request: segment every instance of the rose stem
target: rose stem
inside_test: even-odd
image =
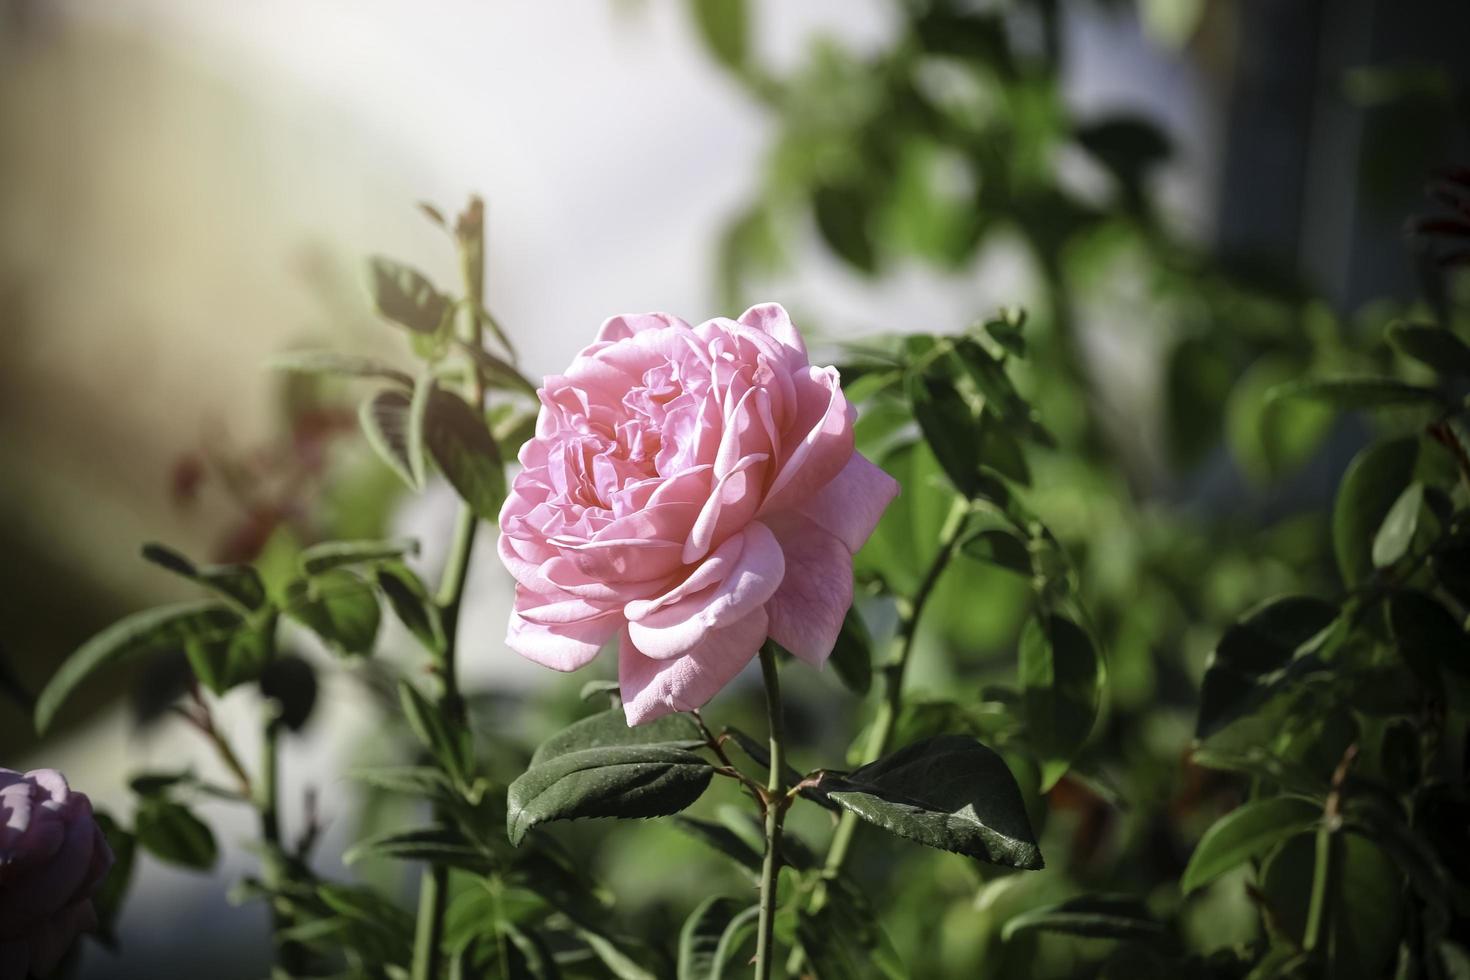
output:
[[[281,839],[279,816],[279,735],[281,726],[280,707],[274,700],[268,699],[264,708],[261,762],[255,792],[262,838],[265,844],[263,859],[263,873],[266,886],[273,891],[281,888],[288,874]],[[302,949],[297,943],[281,940],[281,934],[290,923],[272,895],[270,900],[275,963],[286,972],[294,976],[302,967]]]
[[[947,566],[969,522],[969,502],[963,498],[955,498],[940,534],[941,545],[911,601],[899,600],[899,625],[894,641],[894,652],[881,667],[882,698],[861,759],[862,765],[875,762],[889,751],[902,701],[904,677],[911,655],[920,619],[941,574]],[[824,865],[823,878],[829,880],[839,875],[847,858],[859,821],[854,812],[844,811],[832,839]],[[792,952],[787,964],[788,973],[798,973],[805,959],[799,947]],[[813,894],[812,910],[820,907],[826,893],[820,888]]]
[[[756,961],[756,980],[766,980],[770,977],[774,953],[773,933],[783,820],[789,801],[784,791],[784,723],[775,650],[769,642],[760,647],[760,660],[766,695],[769,723],[769,777],[765,802],[765,825],[766,843],[761,876]]]
[[[470,558],[478,526],[477,516],[468,503],[461,502],[448,557],[436,598],[441,610],[444,645],[439,666],[442,685],[440,706],[448,725],[462,725],[465,721],[464,703],[458,687],[456,660],[458,629]],[[448,866],[435,863],[422,875],[411,977],[415,980],[432,980],[440,974],[442,937],[448,900]],[[472,350],[478,350],[483,343],[480,311],[483,305],[484,259],[483,236],[483,205],[479,197],[472,197],[456,228],[465,293],[465,314],[460,326],[461,337]],[[485,385],[478,365],[471,359],[468,364],[470,377],[466,398],[476,412],[484,411]]]

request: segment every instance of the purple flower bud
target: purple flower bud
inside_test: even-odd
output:
[[[87,796],[70,790],[64,776],[55,770],[36,770],[24,774],[0,767],[0,980],[23,980],[27,975],[44,976],[52,971],[79,933],[96,928],[97,921],[91,898],[114,861]]]

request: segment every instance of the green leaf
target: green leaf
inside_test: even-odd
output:
[[[445,321],[451,302],[436,290],[426,277],[412,268],[383,257],[374,257],[370,262],[370,288],[375,307],[382,316],[417,333],[430,334],[437,332]]]
[[[350,778],[377,789],[405,796],[435,799],[442,797],[451,792],[452,787],[441,770],[422,766],[400,766],[396,767],[373,767],[355,770],[348,774]]]
[[[290,731],[300,731],[308,721],[316,704],[318,684],[314,668],[302,657],[294,655],[277,655],[272,657],[261,674],[259,684],[261,695],[274,703],[279,713],[280,722]]]
[[[1048,790],[1065,772],[1091,732],[1100,706],[1104,673],[1099,656],[1086,632],[1067,618],[1053,613],[1030,619],[1020,635],[1018,677],[1022,692],[1022,704],[1031,746],[1042,766],[1042,791]]]
[[[1225,632],[1207,664],[1201,688],[1197,736],[1202,739],[1222,729],[1263,702],[1296,656],[1297,650],[1333,623],[1338,613],[1337,607],[1323,600],[1304,596],[1289,596],[1271,600],[1258,606]]]
[[[334,650],[343,655],[366,655],[372,652],[379,628],[381,615],[377,594],[372,584],[352,572],[337,568],[307,580],[297,580],[287,586],[284,610],[288,615],[309,628]]]
[[[179,553],[159,543],[147,543],[142,550],[143,559],[206,587],[238,603],[248,610],[255,610],[264,605],[267,597],[264,585],[255,569],[248,565],[232,564],[199,567]]]
[[[191,643],[218,643],[226,641],[245,622],[237,611],[214,600],[205,600],[156,608],[128,616],[109,627],[89,640],[66,660],[37,698],[35,716],[36,731],[42,735],[48,730],[57,712],[79,685],[99,669],[145,656],[182,651]]]
[[[872,675],[872,641],[866,626],[855,607],[848,609],[829,660],[837,676],[848,689],[861,696],[867,694],[871,687]]]
[[[1374,569],[1372,552],[1374,539],[1393,506],[1413,480],[1415,467],[1419,454],[1418,440],[1412,436],[1374,443],[1358,454],[1345,472],[1337,494],[1333,514],[1333,540],[1339,568],[1345,584],[1351,588],[1367,579]]]
[[[1405,488],[1390,508],[1373,540],[1371,551],[1371,560],[1375,568],[1382,568],[1392,565],[1407,553],[1417,527],[1425,489],[1423,482],[1414,481]]]
[[[681,749],[691,749],[703,746],[706,741],[691,717],[683,713],[665,715],[647,724],[634,727],[629,726],[622,708],[612,708],[579,720],[546,740],[537,748],[530,761],[532,767],[548,762],[567,753],[588,748],[651,745]]]
[[[996,528],[981,531],[966,539],[961,546],[962,553],[971,558],[990,563],[1029,578],[1033,575],[1031,555],[1027,544],[1021,537],[1007,530]]]
[[[427,478],[427,453],[424,441],[425,437],[426,417],[431,397],[437,389],[437,380],[432,373],[424,373],[416,382],[410,397],[406,428],[407,442],[407,462],[411,469],[415,484],[423,487]]]
[[[737,71],[743,68],[748,56],[749,19],[745,0],[689,0],[691,11],[703,42],[711,54],[726,67]]]
[[[718,980],[723,974],[726,961],[720,957],[731,952],[725,941],[727,932],[742,914],[751,910],[748,902],[722,896],[712,896],[699,905],[686,920],[680,934],[677,973],[678,980]]]
[[[696,801],[706,788],[715,770],[703,758],[683,749],[660,745],[624,745],[577,749],[534,764],[509,786],[507,802],[507,836],[517,846],[532,827],[547,821],[599,817],[640,818],[666,815],[678,812]]]
[[[342,860],[350,866],[370,856],[407,861],[421,861],[432,864],[450,866],[476,874],[486,874],[498,869],[494,858],[477,847],[456,829],[448,827],[430,827],[389,833],[373,837],[355,844],[344,853]]]
[[[824,183],[814,187],[811,192],[812,212],[820,235],[833,252],[859,272],[871,275],[877,268],[877,248],[872,223],[874,200],[869,190],[856,183]]]
[[[382,541],[371,540],[329,541],[308,547],[300,554],[299,563],[302,572],[309,576],[316,576],[340,567],[359,565],[374,565],[412,555],[418,555],[419,545],[415,539]]]
[[[401,706],[409,725],[419,740],[453,779],[463,784],[469,771],[472,747],[468,731],[459,726],[451,727],[439,708],[430,702],[412,684],[401,680],[398,687]]]
[[[137,841],[146,850],[160,859],[170,863],[197,870],[207,870],[213,866],[217,858],[217,846],[211,829],[182,805],[166,799],[156,797],[144,799],[138,809],[135,820]]]
[[[1002,348],[1017,357],[1025,358],[1027,350],[1023,330],[1027,316],[1023,309],[1012,311],[1003,311],[1001,315],[985,321],[984,326],[985,332]]]
[[[112,866],[93,894],[92,903],[98,919],[98,938],[111,949],[118,945],[115,929],[132,876],[135,858],[136,838],[116,822],[108,812],[99,808],[94,811],[94,818],[106,841],[113,856]]]
[[[445,641],[439,607],[428,593],[426,586],[407,566],[397,562],[389,562],[375,569],[375,579],[395,614],[404,625],[428,651],[437,652],[442,651]]]
[[[1428,594],[1414,590],[1399,590],[1389,598],[1388,613],[1390,631],[1404,661],[1421,681],[1433,691],[1440,691],[1443,683],[1441,669],[1448,670],[1461,677],[1470,678],[1470,640],[1458,619],[1440,602]]]
[[[1322,818],[1322,807],[1296,796],[1277,796],[1249,802],[1225,815],[1208,829],[1193,852],[1179,885],[1186,894],[1200,888],[1246,861],[1263,858],[1272,848],[1286,839],[1314,828]]]
[[[1428,366],[1441,375],[1470,376],[1470,347],[1459,337],[1447,329],[1432,325],[1410,323],[1399,321],[1389,325],[1388,336],[1389,341],[1405,355]]]
[[[960,337],[954,341],[954,352],[959,362],[984,398],[986,411],[999,419],[1011,434],[1048,448],[1056,448],[1056,439],[1040,422],[1031,406],[1020,396],[1001,362],[990,354],[979,342],[970,337]]]
[[[461,347],[469,354],[486,385],[493,389],[519,393],[535,398],[537,394],[537,387],[511,364],[484,348],[461,342]]]
[[[378,455],[409,488],[415,491],[421,490],[422,486],[415,474],[420,470],[411,463],[410,452],[409,423],[411,399],[401,391],[385,389],[374,394],[362,402],[359,411],[360,423],[369,444]]]
[[[614,708],[620,703],[620,686],[617,681],[605,680],[593,680],[585,683],[579,691],[579,698],[583,701],[589,701],[600,696],[606,696],[614,699]]]
[[[645,969],[626,952],[612,939],[583,925],[579,924],[578,932],[597,957],[617,980],[658,980],[658,974]]]
[[[1279,385],[1268,394],[1268,399],[1307,398],[1327,403],[1341,409],[1358,409],[1411,406],[1444,406],[1444,399],[1437,390],[1410,384],[1387,378],[1337,378],[1333,379],[1308,379]]]
[[[905,379],[905,385],[914,416],[926,440],[954,487],[966,497],[973,497],[978,489],[981,460],[981,435],[979,423],[967,402],[949,379],[932,372],[910,372]]]
[[[1002,930],[1002,940],[1009,941],[1019,933],[1033,931],[1053,932],[1083,937],[1156,943],[1167,939],[1167,930],[1148,911],[1141,901],[1130,896],[1112,895],[1085,895],[1050,906],[1025,912],[1008,920]]]
[[[524,961],[521,967],[532,980],[557,980],[561,976],[554,954],[538,934],[524,931],[511,922],[505,921],[500,924],[500,929],[511,942],[512,946]]]
[[[752,881],[756,881],[761,869],[762,855],[738,834],[723,825],[682,815],[671,818],[676,827],[732,860],[743,869]]]
[[[190,666],[198,680],[215,695],[222,695],[238,685],[258,680],[274,656],[277,618],[272,614],[243,626],[223,642],[198,639],[186,641],[184,648]]]
[[[271,369],[292,373],[381,379],[408,388],[412,386],[413,380],[409,374],[370,358],[327,351],[290,351],[270,357],[267,362]]]
[[[462,399],[435,386],[429,395],[424,422],[423,441],[433,459],[450,483],[478,517],[492,522],[498,520],[499,510],[507,492],[504,465],[497,445],[484,419]]]
[[[1000,756],[970,736],[940,735],[908,746],[846,776],[832,775],[823,778],[817,789],[840,806],[889,831],[925,845],[967,855],[992,863],[1031,870],[1044,866],[1016,780]]]

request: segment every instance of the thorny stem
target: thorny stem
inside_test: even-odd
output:
[[[449,724],[463,724],[465,716],[464,702],[458,686],[456,658],[460,616],[468,570],[479,521],[471,506],[461,502],[448,558],[436,597],[444,632],[444,644],[438,666],[442,687],[440,706]],[[440,975],[442,964],[442,939],[448,900],[448,867],[438,863],[425,870],[421,883],[411,976],[415,980],[432,980]],[[479,350],[483,343],[481,311],[483,304],[484,261],[483,238],[483,203],[474,196],[456,227],[464,283],[466,312],[461,322],[461,337],[467,345]],[[480,369],[471,361],[465,398],[477,413],[483,411],[486,391]]]
[[[776,908],[782,832],[785,811],[790,804],[783,787],[785,733],[778,672],[774,647],[768,643],[761,647],[760,659],[768,709],[770,763],[768,784],[765,798],[765,850],[761,872],[756,957],[756,980],[770,980],[774,955],[774,919]]]
[[[714,753],[722,765],[714,770],[717,774],[735,779],[764,807],[765,803],[765,790],[754,780],[743,772],[734,762],[724,748],[724,744],[728,739],[728,735],[716,736],[707,725],[699,711],[695,710],[690,713],[706,743],[707,747]]]

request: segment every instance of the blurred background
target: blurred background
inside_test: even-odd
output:
[[[487,201],[489,305],[517,343],[528,376],[559,370],[611,313],[667,310],[695,321],[775,298],[828,347],[883,333],[956,330],[1003,305],[1027,307],[1038,352],[1023,380],[1065,449],[1035,461],[1035,506],[1074,552],[1110,658],[1113,690],[1094,770],[1132,804],[1120,812],[1082,786],[1050,800],[1071,881],[1160,881],[1226,800],[1184,765],[1199,675],[1221,623],[1266,594],[1333,587],[1323,528],[1331,488],[1366,432],[1310,408],[1268,409],[1265,390],[1311,369],[1354,367],[1352,349],[1393,315],[1446,300],[1445,242],[1413,232],[1435,172],[1470,160],[1470,6],[1459,0],[976,0],[450,2],[0,0],[0,640],[3,683],[32,694],[81,641],[122,614],[190,591],[137,558],[143,541],[161,541],[203,560],[262,559],[327,536],[418,536],[425,570],[439,563],[455,504],[447,486],[411,499],[361,445],[352,390],[283,379],[265,367],[272,354],[303,345],[406,358],[397,335],[374,318],[364,286],[364,257],[386,252],[453,283],[454,250],[415,202],[454,211],[473,193]],[[222,803],[205,806],[225,853],[208,875],[143,861],[112,952],[88,950],[86,977],[262,976],[265,911],[227,902],[227,888],[253,866],[247,817]],[[163,711],[180,690],[182,666],[163,662],[88,688],[43,745],[21,711],[0,712],[0,766],[61,768],[97,802],[126,814],[130,770],[215,766],[205,745]],[[299,653],[317,668],[317,709],[287,749],[286,823],[322,823],[326,869],[378,813],[339,776],[383,737],[371,686],[302,638]],[[1024,584],[965,562],[946,578],[912,684],[939,690],[1009,671]],[[501,643],[511,587],[486,536],[473,568],[463,647],[467,686],[514,706],[493,723],[526,738],[553,729],[579,684],[520,662]],[[996,902],[945,857],[921,856],[888,902],[946,901],[944,915],[895,927],[893,940],[923,975],[953,975],[982,958]],[[797,683],[806,751],[842,754],[861,703],[821,677]],[[639,856],[675,844],[635,827],[593,852],[614,891],[640,910]],[[250,693],[223,702],[222,723],[250,728]],[[389,631],[385,657],[411,648]],[[1200,908],[1220,928],[1232,909]]]

